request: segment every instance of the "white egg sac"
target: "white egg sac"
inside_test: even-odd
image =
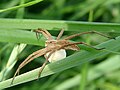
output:
[[[53,53],[51,55],[48,59],[49,62],[53,62],[58,61],[65,58],[66,57],[66,53],[65,49],[61,49],[57,51],[56,51]],[[48,58],[48,56],[50,53],[49,51],[46,55]]]

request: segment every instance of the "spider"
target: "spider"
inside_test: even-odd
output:
[[[11,84],[13,84],[13,82],[15,78],[16,75],[19,74],[20,69],[24,67],[27,64],[36,58],[37,58],[44,55],[45,59],[46,59],[42,66],[41,66],[38,74],[38,78],[39,78],[41,73],[48,62],[54,62],[62,59],[66,57],[66,50],[72,50],[77,51],[81,49],[76,45],[81,44],[88,46],[97,50],[105,49],[103,48],[96,48],[83,42],[70,42],[69,40],[73,38],[84,34],[95,33],[108,38],[112,38],[99,32],[93,31],[84,32],[75,34],[67,37],[63,39],[60,39],[64,31],[63,29],[61,30],[56,39],[56,40],[52,38],[52,35],[46,30],[42,29],[38,29],[33,31],[36,32],[37,39],[38,37],[38,36],[41,32],[47,40],[45,42],[45,48],[39,50],[34,52],[31,54],[20,64],[13,77]]]

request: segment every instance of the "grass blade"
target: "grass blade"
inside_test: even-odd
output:
[[[32,29],[45,28],[43,29],[54,30],[52,29],[57,30],[62,28],[65,29],[67,31],[79,31],[84,32],[82,31],[86,32],[84,31],[95,30],[101,32],[119,32],[120,34],[120,24],[118,23],[102,23],[92,22],[88,22],[72,21],[64,21],[60,20],[62,21],[58,20],[40,20],[24,19],[25,20],[19,19],[0,19],[0,29],[6,28],[13,29],[21,29],[25,30],[26,29],[30,29],[30,30]]]
[[[0,13],[7,11],[15,10],[19,8],[27,7],[38,3],[44,0],[35,0],[30,2],[17,6],[16,6],[9,8],[0,10]]]
[[[95,80],[103,75],[109,75],[113,74],[113,72],[116,74],[114,71],[118,70],[120,67],[119,62],[120,64],[120,59],[119,61],[120,55],[115,55],[102,62],[97,65],[96,65],[93,67],[89,69],[88,74],[88,78],[87,76],[88,79],[88,84],[91,84],[89,82],[93,82],[91,81]],[[81,75],[76,75],[75,77],[68,79],[54,88],[53,90],[65,90],[76,86],[80,84],[78,83],[82,83],[81,80]],[[114,77],[117,77],[118,80],[120,73],[118,76],[118,74]],[[114,59],[114,63],[113,61]]]
[[[37,45],[42,45],[43,47],[45,40],[43,37],[38,41],[36,37],[36,34],[34,32],[19,30],[10,30],[4,29],[6,30],[2,29],[4,30],[0,30],[0,41],[3,42],[10,42],[19,43],[23,43]]]
[[[13,68],[17,61],[17,57],[23,50],[26,46],[26,44],[22,44],[18,45],[14,46],[14,47],[8,60],[7,64],[0,73],[0,81],[5,80],[7,75],[9,74],[12,68]]]

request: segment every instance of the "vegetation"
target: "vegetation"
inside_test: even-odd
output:
[[[84,90],[100,90],[98,89],[107,90],[120,90],[120,63],[120,23],[119,25],[120,19],[120,15],[119,10],[120,0],[10,0],[6,2],[6,0],[1,0],[0,3],[0,89],[4,89],[6,88],[12,90],[16,89],[21,90],[37,90],[35,89],[42,90]],[[97,48],[106,48],[102,50],[95,50],[89,47],[83,45],[79,45],[80,51],[75,52],[68,50],[67,53],[67,58],[57,62],[47,64],[41,75],[40,79],[36,81],[37,75],[38,77],[39,68],[45,60],[43,56],[38,58],[37,58],[23,68],[20,73],[15,79],[13,85],[10,85],[13,76],[20,63],[30,54],[39,49],[44,48],[45,39],[41,33],[39,42],[33,30],[38,28],[47,29],[55,38],[58,34],[61,28],[65,30],[63,38],[75,33],[95,30],[111,37],[111,39],[106,38],[95,34],[84,35],[77,37],[71,40],[77,42],[82,41],[94,46]]]

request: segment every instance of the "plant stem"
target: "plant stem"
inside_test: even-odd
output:
[[[0,10],[0,14],[2,12],[13,10],[15,10],[19,8],[26,7],[36,4],[42,1],[43,0],[35,0],[24,4],[18,5],[20,6],[16,6],[9,8]]]
[[[80,86],[80,90],[85,90],[85,88],[87,84],[87,79],[88,71],[89,63],[88,62],[84,64],[83,65],[82,71],[81,74],[82,72],[81,77],[82,77],[81,80]],[[93,10],[90,10],[89,15],[88,21],[91,22],[93,21]],[[88,34],[86,41],[89,45],[91,41],[89,36]]]
[[[88,69],[89,63],[88,62],[84,64],[83,65],[81,75],[81,80],[80,83],[81,81],[80,86],[79,88],[81,88],[78,90],[85,90],[86,84],[87,86],[87,81]]]

